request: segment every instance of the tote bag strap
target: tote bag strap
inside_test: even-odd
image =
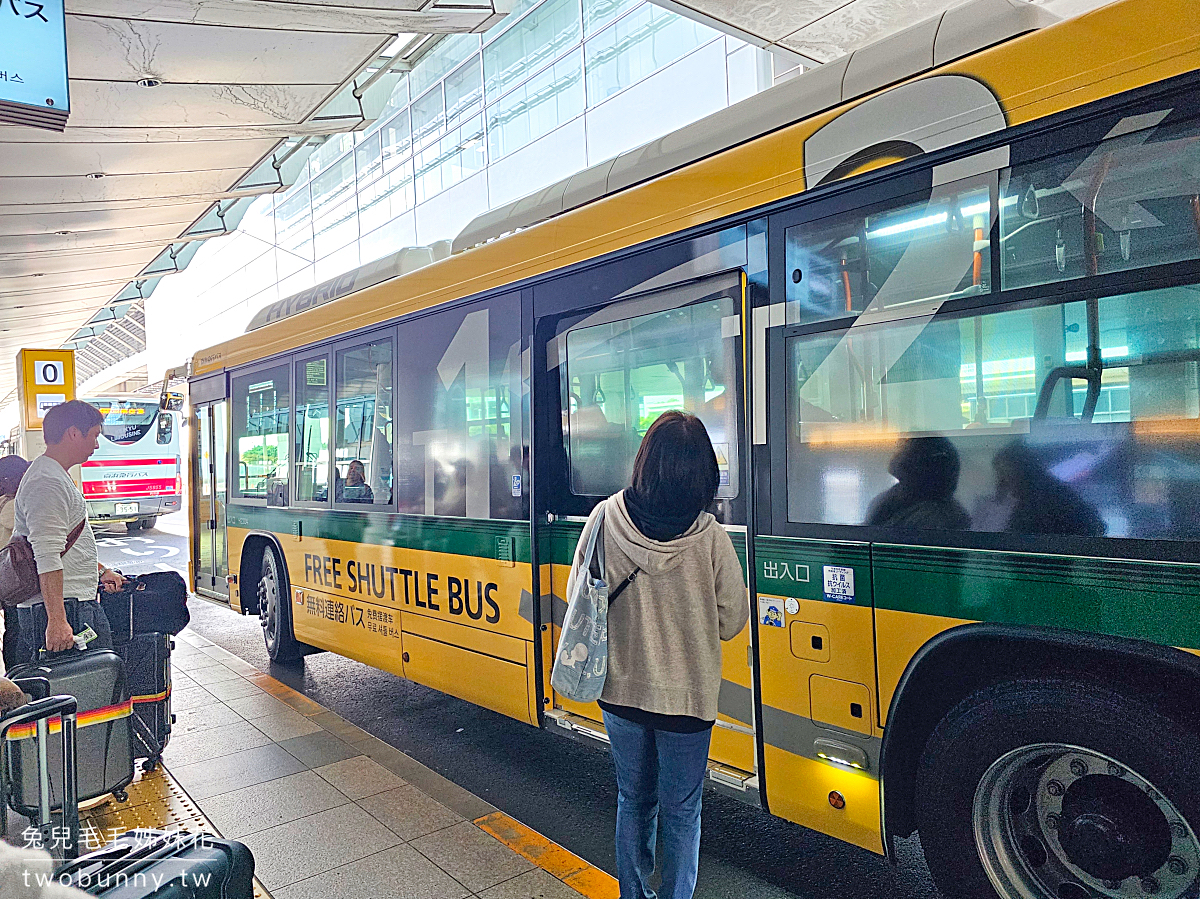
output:
[[[585,571],[595,580],[604,580],[605,562],[605,555],[603,535],[604,515],[604,508],[602,504],[597,518],[596,523],[590,535],[583,562]]]

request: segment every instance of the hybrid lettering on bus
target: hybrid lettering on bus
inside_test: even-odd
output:
[[[1047,25],[1043,8],[1013,0],[975,0],[471,222],[449,258],[341,298],[323,288],[298,312],[196,355],[189,389],[197,420],[194,582],[258,616],[272,660],[291,663],[316,650],[334,651],[532,724],[604,740],[599,709],[558,696],[548,682],[573,548],[593,505],[627,484],[638,444],[657,415],[676,407],[706,423],[722,472],[714,510],[746,563],[753,626],[726,647],[708,771],[713,782],[787,819],[879,853],[916,830],[941,892],[952,899],[1120,899],[1139,895],[1191,899],[1200,893],[1200,109],[1200,21],[1194,0],[1121,0],[1069,21]]]
[[[125,523],[129,531],[153,527],[159,515],[180,510],[183,489],[180,439],[182,395],[168,394],[166,407],[161,406],[159,397],[131,395],[84,398],[104,416],[98,451],[82,466],[82,489],[88,505],[89,518],[96,523]]]

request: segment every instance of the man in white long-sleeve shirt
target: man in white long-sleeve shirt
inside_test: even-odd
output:
[[[74,635],[90,626],[96,635],[87,648],[111,648],[111,629],[97,598],[98,573],[105,590],[115,591],[123,584],[123,577],[99,566],[94,535],[88,522],[86,502],[68,469],[85,462],[97,448],[104,417],[93,406],[81,401],[72,401],[50,408],[43,420],[43,433],[47,446],[45,453],[33,461],[22,480],[15,499],[15,535],[25,535],[32,546],[42,593],[22,605],[33,608],[44,603],[45,634],[21,632],[19,653],[22,661],[31,661],[42,646],[52,652],[64,651],[74,646]],[[67,599],[75,599],[75,621],[69,621],[66,606]],[[67,546],[71,532],[82,523],[82,530],[68,550]],[[36,615],[21,620],[39,620]]]

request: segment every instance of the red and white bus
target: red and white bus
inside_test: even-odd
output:
[[[105,416],[98,449],[82,467],[82,489],[88,506],[89,518],[94,523],[125,523],[129,531],[152,527],[159,515],[177,511],[181,508],[182,478],[180,439],[182,396],[168,393],[165,404],[157,397],[129,395],[84,398]]]

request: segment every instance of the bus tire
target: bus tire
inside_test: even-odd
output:
[[[263,551],[260,577],[257,589],[259,615],[267,651],[272,662],[283,664],[293,664],[302,658],[302,650],[294,637],[290,612],[290,603],[287,598],[287,584],[284,566],[275,549],[268,544]]]
[[[139,520],[135,520],[126,522],[126,526],[127,532],[134,532],[138,530],[142,527],[142,522]]]
[[[158,516],[152,516],[140,521],[140,528],[143,530],[149,530],[154,528],[156,524]]]
[[[1195,733],[1151,706],[1101,687],[1064,680],[1015,680],[992,685],[964,699],[939,722],[927,744],[916,777],[917,817],[922,847],[937,886],[947,899],[1119,897],[1135,892],[1166,899],[1196,896],[1200,885],[1200,757]]]

